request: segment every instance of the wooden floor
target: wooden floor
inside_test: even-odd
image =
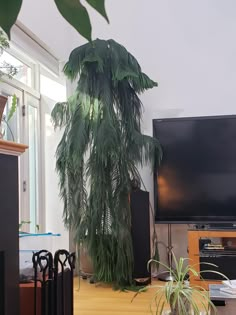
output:
[[[80,280],[80,287],[78,290],[78,278],[75,278],[74,293],[74,315],[127,315],[131,314],[138,315],[150,315],[150,303],[155,293],[155,289],[151,289],[138,295],[131,303],[133,297],[135,293],[133,292],[125,292],[115,291],[110,287],[103,285],[99,285],[91,284],[86,280]],[[158,284],[162,284],[164,283],[159,281]],[[157,281],[152,283],[157,285]]]
[[[126,315],[131,314],[150,315],[149,305],[154,293],[154,290],[147,290],[149,291],[138,295],[131,303],[133,297],[135,293],[133,292],[126,292],[114,291],[111,287],[103,285],[99,285],[91,284],[85,280],[80,280],[80,287],[78,290],[78,279],[75,279],[74,292],[74,315]]]

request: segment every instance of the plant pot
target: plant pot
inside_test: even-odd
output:
[[[87,249],[86,246],[82,245],[81,244],[80,251],[80,269],[82,273],[82,274],[87,275],[93,275],[94,271],[93,269],[93,265]]]
[[[173,315],[182,315],[181,311],[179,311],[180,307],[177,301],[174,306],[172,302],[174,298],[174,296],[173,294],[170,298],[170,304],[171,312],[168,314]],[[182,303],[185,307],[186,314],[191,314],[191,305],[189,301],[184,297],[186,296],[183,296],[181,297]]]

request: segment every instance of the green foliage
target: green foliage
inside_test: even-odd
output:
[[[19,224],[19,231],[21,232],[24,225],[28,225],[31,224],[31,221],[26,221],[22,220]],[[37,234],[39,232],[40,226],[39,224],[36,224],[35,227]]]
[[[71,1],[65,0],[55,0],[55,2],[59,11],[64,18],[84,37],[90,41],[91,41],[91,29],[92,31],[90,20],[88,13],[86,9],[81,3],[80,1],[76,0]]]
[[[3,31],[0,29],[0,54],[2,54],[4,49],[5,49],[9,48],[9,43]]]
[[[105,5],[105,0],[86,0],[90,5],[106,19],[109,24],[109,20],[106,12]]]
[[[0,63],[0,78],[4,76],[8,76],[6,77],[11,78],[17,73],[17,68],[5,62],[1,62],[3,63]],[[3,31],[0,28],[0,56],[2,55],[5,49],[9,48],[9,43],[7,38]]]
[[[57,7],[62,16],[84,37],[91,42],[91,34],[92,30],[89,15],[85,6],[81,2],[80,0],[54,0]],[[23,0],[0,0],[0,27],[5,31],[10,39],[10,31],[12,27],[15,23],[19,14]],[[89,4],[109,22],[108,19],[105,8],[105,0],[84,0]]]
[[[31,221],[26,221],[22,220],[19,224],[19,231],[21,231],[22,227],[26,224],[31,224]]]
[[[228,279],[226,276],[219,272],[212,270],[197,271],[194,266],[189,265],[189,259],[180,257],[178,261],[173,253],[174,268],[171,268],[159,261],[153,260],[153,259],[149,261],[149,265],[154,263],[155,264],[161,265],[173,276],[173,281],[169,281],[164,285],[151,285],[144,288],[146,289],[151,288],[155,288],[157,289],[153,298],[150,304],[150,310],[152,314],[161,315],[165,306],[166,305],[170,305],[171,311],[170,315],[187,315],[192,314],[191,309],[195,315],[200,315],[200,311],[204,309],[206,315],[214,314],[216,313],[216,309],[209,296],[209,292],[200,286],[191,287],[189,284],[190,277],[201,277],[202,273],[214,273],[220,275],[226,279]],[[200,263],[212,267],[217,267],[216,265],[209,263]],[[142,288],[134,297],[136,297],[138,293],[143,292]],[[152,311],[154,307],[155,312]]]
[[[17,98],[15,94],[12,96],[12,102],[11,107],[8,114],[7,121],[8,123],[10,120],[13,116],[17,109]]]
[[[4,121],[8,128],[12,136],[13,141],[14,141],[14,137],[12,132],[8,123],[9,121],[13,116],[17,108],[17,99],[16,95],[12,95],[12,101],[11,108],[8,114],[8,115],[7,119],[5,116],[1,117],[0,124],[1,130],[1,134],[0,136],[3,137],[5,133],[5,132],[2,128],[2,121]],[[0,79],[5,76],[9,78],[11,78],[17,73],[17,69],[13,66],[5,62],[1,62],[3,63],[0,63]],[[7,38],[2,30],[0,28],[0,56],[2,55],[5,49],[9,48],[9,43]]]
[[[74,96],[65,103],[57,103],[52,112],[52,117],[55,127],[64,128],[64,133],[57,149],[56,156],[57,161],[56,166],[59,175],[60,193],[64,203],[64,221],[66,226],[75,230],[78,244],[84,243],[87,247],[93,263],[97,281],[111,282],[120,286],[132,285],[133,255],[131,237],[131,219],[129,197],[131,190],[131,179],[140,177],[137,166],[147,162],[154,163],[155,158],[161,159],[161,151],[158,141],[151,137],[142,134],[140,124],[142,113],[142,104],[137,94],[158,85],[143,73],[136,59],[122,46],[112,40],[98,40],[77,48],[72,52],[64,70],[67,77],[73,80],[79,76],[77,88]]]
[[[22,0],[1,0],[0,3],[0,26],[5,32],[8,36],[10,39],[10,32],[11,28],[15,23],[18,15],[21,8],[22,2]]]

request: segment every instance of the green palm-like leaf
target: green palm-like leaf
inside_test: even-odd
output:
[[[86,0],[90,5],[106,19],[109,24],[109,20],[106,12],[105,5],[105,0]]]
[[[60,13],[80,34],[88,40],[91,41],[91,30],[92,30],[89,16],[86,8],[81,4],[80,0],[55,0],[55,3]]]
[[[84,37],[91,42],[91,35],[92,29],[89,16],[86,8],[82,5],[80,0],[54,0],[57,7],[62,16]],[[15,23],[19,14],[23,0],[2,0],[0,3],[0,27],[5,31],[10,39],[10,31],[12,27]],[[105,0],[86,0],[92,7],[106,19],[109,24],[109,20],[105,8]]]
[[[79,78],[75,95],[72,101],[56,104],[52,113],[52,117],[55,127],[65,127],[63,136],[57,150],[57,169],[59,176],[61,196],[64,202],[64,221],[67,226],[74,229],[77,243],[85,242],[92,260],[97,281],[112,282],[119,286],[132,285],[133,253],[131,235],[131,214],[129,200],[129,196],[131,192],[131,179],[140,177],[137,167],[145,163],[154,162],[155,158],[161,160],[161,149],[158,141],[141,133],[142,104],[138,95],[145,90],[157,85],[143,73],[137,60],[121,45],[112,40],[98,40],[92,42],[77,48],[72,52],[69,59],[64,68],[65,75],[72,80]],[[89,188],[87,193],[86,184]]]
[[[8,36],[10,39],[10,31],[12,27],[16,21],[18,15],[21,8],[22,2],[22,0],[3,0],[1,1],[0,2],[0,26],[5,32]]]

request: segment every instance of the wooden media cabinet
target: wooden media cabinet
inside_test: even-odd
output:
[[[218,284],[222,282],[223,278],[219,275],[205,271],[210,270],[215,270],[226,275],[230,279],[236,279],[236,230],[212,230],[188,230],[188,241],[189,263],[196,271],[201,272],[201,276],[196,277],[190,274],[190,284],[194,286],[200,286],[208,290],[209,288],[209,284]],[[218,266],[217,268],[203,263],[212,263]]]

